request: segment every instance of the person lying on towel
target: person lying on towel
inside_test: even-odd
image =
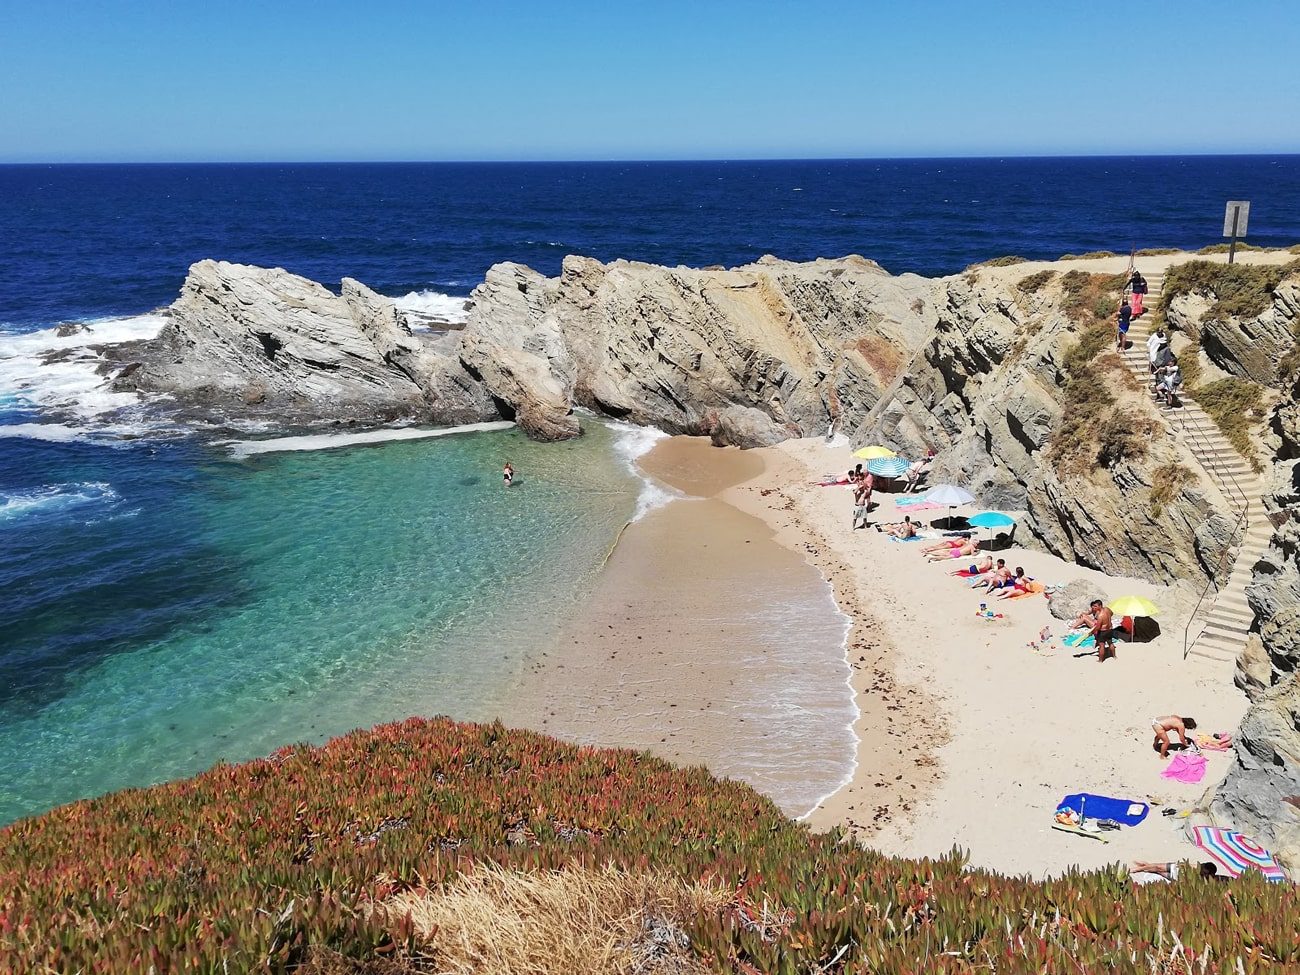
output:
[[[927,559],[932,562],[956,558],[967,558],[976,554],[979,546],[971,539],[954,539],[950,540],[953,544],[947,544],[940,548],[931,547],[926,549]]]
[[[949,575],[958,575],[970,578],[977,577],[993,570],[994,562],[992,556],[987,556],[978,564],[972,564],[968,567],[963,568],[951,571]]]
[[[876,526],[877,530],[901,539],[911,538],[917,535],[917,523],[912,521],[909,516],[906,515],[903,522]]]
[[[1177,878],[1183,864],[1172,862],[1157,862],[1135,861],[1130,871],[1130,876],[1134,883],[1141,884],[1170,881]],[[1197,874],[1201,879],[1227,881],[1229,877],[1219,874],[1216,864],[1210,862],[1201,862],[1197,867]]]

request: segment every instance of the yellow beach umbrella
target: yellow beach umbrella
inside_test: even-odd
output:
[[[1109,604],[1109,608],[1115,613],[1121,616],[1144,617],[1155,617],[1160,611],[1156,605],[1146,598],[1133,595],[1126,595],[1116,599]]]
[[[892,458],[897,456],[895,452],[883,446],[875,445],[862,448],[854,452],[853,456],[861,459],[868,460],[884,458]]]

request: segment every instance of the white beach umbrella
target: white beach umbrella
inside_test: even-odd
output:
[[[948,484],[940,484],[930,490],[925,496],[925,500],[931,503],[951,508],[973,503],[975,499],[971,493],[959,487]]]

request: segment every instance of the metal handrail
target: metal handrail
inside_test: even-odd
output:
[[[1184,651],[1183,656],[1184,662],[1189,655],[1191,646],[1189,637],[1191,628],[1196,619],[1202,605],[1215,581],[1215,576],[1209,578],[1189,617],[1184,630]],[[1233,540],[1246,522],[1246,516],[1247,508],[1243,508],[1226,544],[1221,552],[1218,567],[1221,574],[1226,567],[1228,555],[1234,545]]]
[[[1237,545],[1244,542],[1244,534],[1249,525],[1249,512],[1251,500],[1228,465],[1218,457],[1198,424],[1171,409],[1168,416],[1173,426],[1200,449],[1201,457],[1197,458],[1206,471],[1216,477],[1225,489],[1230,481],[1235,497],[1227,491],[1229,503],[1235,506],[1239,501],[1241,507],[1228,539],[1221,551],[1217,565],[1218,571],[1208,579],[1184,627],[1184,661],[1188,657],[1191,649],[1190,632],[1192,626],[1196,621],[1200,610],[1216,581],[1224,575],[1228,562],[1228,556]],[[1195,402],[1194,395],[1184,392],[1184,398]],[[1163,286],[1160,294],[1163,300]]]

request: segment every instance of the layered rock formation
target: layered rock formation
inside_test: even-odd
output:
[[[1294,356],[1296,324],[1300,322],[1300,272],[1292,272],[1273,289],[1270,305],[1261,314],[1244,319],[1228,318],[1201,324],[1202,346],[1217,368],[1273,387],[1280,392],[1269,417],[1266,442],[1275,460],[1267,474],[1271,487],[1264,501],[1275,529],[1269,549],[1257,564],[1246,596],[1257,621],[1237,667],[1237,683],[1252,700],[1238,733],[1231,766],[1221,784],[1208,792],[1199,807],[1210,821],[1233,826],[1252,835],[1276,852],[1295,877],[1300,874],[1300,567],[1300,409],[1300,380],[1284,376],[1286,358]],[[1213,295],[1182,299],[1182,314],[1188,316]]]
[[[860,257],[796,264],[769,259],[731,270],[671,268],[621,261],[606,265],[588,258],[568,257],[559,278],[551,281],[515,264],[497,265],[474,294],[474,308],[465,331],[465,361],[518,415],[526,429],[547,438],[567,427],[562,418],[572,401],[605,414],[682,433],[712,433],[719,413],[738,406],[763,411],[780,429],[820,435],[844,405],[836,401],[842,389],[852,408],[867,408],[894,381],[935,323],[936,282],[911,275],[895,277]],[[750,438],[733,421],[723,421],[746,446],[771,441],[771,429]]]
[[[426,418],[454,424],[496,418],[497,411],[483,386],[461,368],[456,335],[429,342],[412,334],[390,301],[348,278],[338,297],[319,284],[278,269],[268,269],[204,260],[191,267],[179,297],[167,310],[169,321],[159,338],[147,348],[130,350],[140,358],[118,381],[118,386],[171,394],[187,405],[220,415],[263,416],[290,423],[335,419],[353,422],[380,422],[400,417]]]
[[[855,441],[891,443],[913,457],[932,447],[941,450],[930,479],[966,484],[986,506],[1028,510],[1021,529],[1056,555],[1110,572],[1168,581],[1217,570],[1230,529],[1209,482],[1195,479],[1163,503],[1152,503],[1156,470],[1171,465],[1194,465],[1116,358],[1103,355],[1091,367],[1091,382],[1108,389],[1115,402],[1113,414],[1125,418],[1138,445],[1116,457],[1100,458],[1095,449],[1074,472],[1047,458],[1067,411],[1078,408],[1068,401],[1063,356],[1079,339],[1082,327],[1062,310],[1062,296],[1053,284],[1032,294],[1021,293],[1005,274],[980,272],[948,280],[933,335],[888,395],[857,419]]]

